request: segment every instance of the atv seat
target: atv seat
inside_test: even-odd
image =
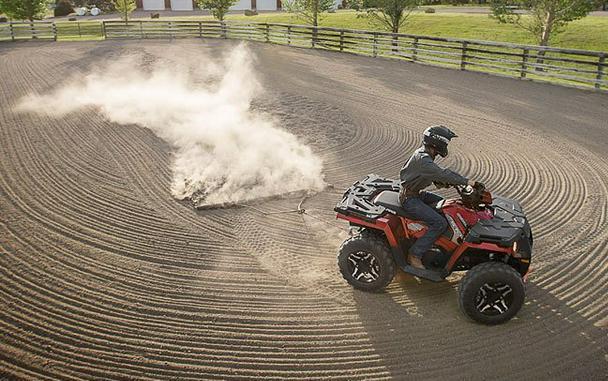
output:
[[[408,217],[399,200],[399,192],[393,191],[383,191],[374,198],[374,204],[382,206],[394,212],[398,215],[408,218]]]

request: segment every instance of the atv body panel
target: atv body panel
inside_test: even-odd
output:
[[[489,219],[479,220],[469,231],[465,240],[472,243],[487,242],[492,242],[502,247],[508,247],[521,240],[530,241],[532,237],[531,228],[522,208],[518,202],[506,198],[496,197],[492,205],[494,211],[493,216]],[[530,258],[531,254],[531,245],[526,245],[519,253],[526,258]]]

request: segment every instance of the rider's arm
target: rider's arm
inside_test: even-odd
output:
[[[425,175],[432,179],[432,181],[443,183],[451,185],[466,185],[469,183],[469,179],[451,170],[446,168],[442,168],[438,165],[430,158],[426,158],[422,160],[422,171],[424,171]]]

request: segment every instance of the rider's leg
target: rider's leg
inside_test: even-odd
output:
[[[411,197],[406,199],[403,206],[408,216],[413,219],[424,222],[428,228],[427,232],[412,245],[409,251],[410,256],[414,256],[412,264],[416,267],[421,267],[421,257],[431,248],[433,244],[447,228],[447,222],[445,218],[438,213],[421,199],[416,197]]]
[[[426,204],[434,208],[437,204],[438,203],[444,199],[440,196],[434,193],[425,191],[420,192],[420,199]]]

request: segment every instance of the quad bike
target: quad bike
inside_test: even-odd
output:
[[[474,187],[454,186],[461,198],[440,201],[435,209],[446,218],[448,225],[446,232],[436,241],[432,249],[423,256],[422,261],[427,270],[416,269],[406,262],[408,249],[416,239],[425,233],[427,227],[422,223],[408,218],[399,201],[399,181],[384,178],[371,174],[350,186],[335,209],[338,218],[348,221],[351,227],[351,236],[341,246],[338,257],[339,268],[346,281],[356,288],[366,291],[378,291],[386,287],[394,278],[397,267],[410,274],[433,281],[442,281],[453,271],[467,271],[459,288],[459,304],[462,311],[473,320],[485,324],[499,324],[510,320],[521,309],[525,296],[524,284],[530,267],[533,240],[530,226],[519,203],[513,200],[492,196],[481,183]]]

